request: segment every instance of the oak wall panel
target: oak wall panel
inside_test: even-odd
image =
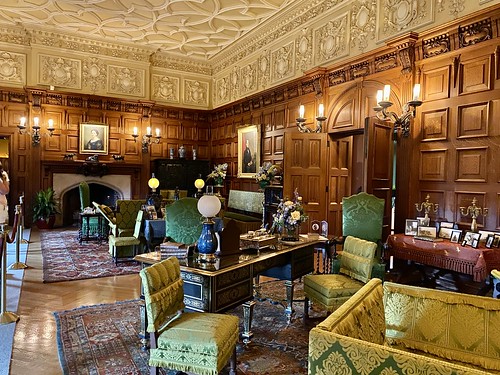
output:
[[[420,180],[425,181],[446,181],[447,152],[447,150],[443,149],[438,149],[436,150],[421,150],[420,161]]]
[[[457,134],[458,139],[459,138],[484,137],[488,135],[489,103],[490,102],[481,102],[477,103],[464,105],[458,105]]]
[[[487,182],[488,149],[488,147],[475,147],[471,148],[457,148],[457,164],[456,181],[477,182]]]
[[[482,57],[466,61],[460,64],[459,77],[459,94],[465,94],[489,90],[491,85],[491,78],[490,74],[491,58],[488,56],[482,56]]]
[[[449,108],[440,109],[431,111],[423,112],[421,116],[422,116],[421,125],[422,123],[422,141],[427,141],[446,140],[448,136],[448,130]]]
[[[440,99],[448,98],[450,90],[449,86],[450,80],[450,66],[446,66],[440,68],[424,71],[422,75],[422,85],[423,101],[430,101]]]

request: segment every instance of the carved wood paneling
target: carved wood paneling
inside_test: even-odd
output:
[[[421,150],[420,157],[420,180],[427,181],[445,181],[447,176],[446,177],[447,155],[447,150],[443,149],[437,149],[435,150]]]
[[[62,126],[68,130],[77,131],[78,131],[80,123],[85,122],[84,119],[84,115],[81,110],[66,110],[65,113],[65,122]]]
[[[57,152],[61,153],[63,150],[61,143],[62,138],[60,134],[54,134],[51,138],[48,133],[42,129],[41,131],[42,133],[42,144],[44,148],[44,151],[49,152]]]
[[[78,152],[79,148],[79,136],[71,134],[70,134],[66,136],[66,143],[67,151],[71,153],[74,152]]]
[[[432,111],[422,112],[421,118],[422,130],[422,141],[427,141],[446,140],[448,135],[449,108],[444,108],[442,109],[434,110]]]
[[[446,98],[450,97],[449,96],[450,70],[450,66],[447,66],[429,70],[424,70],[422,73],[422,92],[424,101],[428,101]]]
[[[470,148],[457,148],[457,164],[456,181],[477,182],[487,182],[488,151],[488,147],[474,147]]]
[[[120,114],[116,113],[108,112],[105,116],[104,123],[108,124],[109,126],[109,130],[110,134],[113,133],[119,133],[122,123],[122,119]],[[132,130],[131,130],[129,134],[132,134]]]
[[[497,206],[496,212],[495,229],[500,229],[500,193],[497,193],[496,198],[496,208]]]
[[[172,139],[178,139],[179,137],[179,125],[178,123],[174,123],[171,122],[167,123],[167,130],[166,135],[167,133],[167,138]]]
[[[132,139],[125,139],[124,142],[124,150],[121,152],[118,151],[118,153],[131,156],[136,155],[140,152],[141,145],[140,140],[136,140],[138,141],[136,142]],[[119,151],[118,146],[114,146],[117,147]]]
[[[483,137],[488,135],[488,127],[490,107],[488,102],[480,102],[471,104],[463,105],[458,105],[457,133],[457,137],[460,138]]]
[[[460,65],[459,74],[459,94],[464,94],[489,90],[491,85],[491,58],[488,56],[482,56],[482,57],[462,62]]]
[[[229,158],[233,156],[232,151],[232,143],[226,143],[225,146],[225,157]]]
[[[275,130],[281,130],[285,128],[285,107],[281,105],[275,108],[274,115],[274,119],[273,121]]]
[[[272,155],[273,152],[272,147],[272,136],[264,136],[266,137],[262,137],[261,152],[264,157]]]

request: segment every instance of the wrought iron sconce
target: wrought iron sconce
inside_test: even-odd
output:
[[[385,85],[383,90],[377,90],[377,105],[374,109],[378,118],[383,121],[390,120],[394,121],[394,127],[395,131],[400,130],[403,137],[408,137],[410,133],[410,119],[416,117],[416,108],[424,103],[419,100],[420,94],[420,84],[415,84],[413,91],[413,99],[405,104],[403,107],[403,112],[400,117],[394,112],[388,111],[388,108],[394,104],[389,101],[390,93],[390,85]]]
[[[32,139],[32,145],[36,146],[40,144],[41,140],[41,131],[40,133],[41,128],[39,124],[40,122],[39,117],[34,117],[33,120],[32,131],[27,131],[27,127],[26,123],[27,121],[26,117],[21,117],[19,125],[17,126],[20,134],[27,134],[31,135]],[[53,120],[49,118],[47,129],[51,138],[55,130]]]
[[[420,212],[423,210],[425,215],[424,218],[425,225],[429,225],[430,221],[429,216],[428,216],[432,209],[432,212],[437,213],[439,206],[439,204],[431,202],[429,202],[430,196],[428,193],[425,199],[425,202],[417,203],[415,203],[415,206],[418,212]]]
[[[299,110],[299,116],[296,120],[296,124],[298,129],[301,133],[321,133],[323,124],[327,118],[324,115],[324,105],[320,103],[318,110],[318,115],[316,118],[316,128],[312,129],[306,126],[306,118],[304,118],[305,113],[305,109],[303,105],[300,105]]]
[[[471,231],[476,232],[477,232],[477,217],[481,215],[481,216],[485,217],[488,213],[488,208],[483,208],[476,206],[477,200],[475,196],[472,201],[472,205],[467,207],[468,208],[462,207],[460,207],[460,212],[462,216],[469,216],[472,218],[471,227]]]
[[[144,153],[148,153],[149,151],[149,145],[153,143],[159,144],[161,138],[160,134],[160,130],[158,127],[156,130],[156,134],[153,141],[153,137],[151,129],[148,125],[146,133],[142,137],[142,145],[141,145],[143,154]],[[134,127],[132,137],[133,135],[134,141],[136,143],[139,136],[137,127]]]

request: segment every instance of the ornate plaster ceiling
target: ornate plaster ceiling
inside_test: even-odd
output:
[[[297,0],[15,0],[3,0],[0,4],[0,24],[13,25],[21,25],[27,29],[34,28],[66,33],[82,37],[89,37],[107,42],[134,44],[143,48],[150,48],[155,51],[167,52],[186,57],[208,61],[218,53],[235,43],[238,39],[247,34]]]

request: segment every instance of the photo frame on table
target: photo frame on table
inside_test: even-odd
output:
[[[436,227],[430,226],[418,226],[417,231],[417,236],[433,238],[436,238],[437,236],[437,231]]]
[[[450,239],[453,231],[453,229],[448,227],[440,227],[438,235],[439,238],[448,239]]]
[[[479,244],[479,239],[475,238],[472,241],[472,245],[470,245],[474,248],[477,248]]]
[[[429,226],[430,222],[430,218],[420,217],[416,217],[417,223],[418,221],[418,226]]]
[[[440,222],[440,228],[448,228],[452,229],[455,228],[455,224],[454,222],[450,222],[442,221],[444,222]]]
[[[452,230],[451,236],[450,238],[450,242],[457,243],[459,243],[461,238],[462,232],[461,230]]]
[[[405,228],[405,235],[408,235],[413,236],[417,235],[418,221],[413,219],[406,219]]]
[[[486,248],[490,248],[492,247],[495,236],[494,234],[489,234],[486,239],[485,246]]]
[[[238,169],[237,178],[255,178],[255,175],[260,167],[260,125],[247,125],[238,129],[238,148],[237,152],[238,158]]]
[[[109,147],[109,127],[107,124],[99,123],[81,123],[79,131],[79,153],[84,154],[96,154],[107,155]]]
[[[470,232],[472,231],[467,231],[464,236],[462,242],[462,246],[473,246],[474,248],[473,244],[476,243],[476,248],[479,243],[480,235],[480,233]]]
[[[500,234],[494,234],[494,238],[493,240],[492,247],[496,247],[496,248],[500,247]]]

